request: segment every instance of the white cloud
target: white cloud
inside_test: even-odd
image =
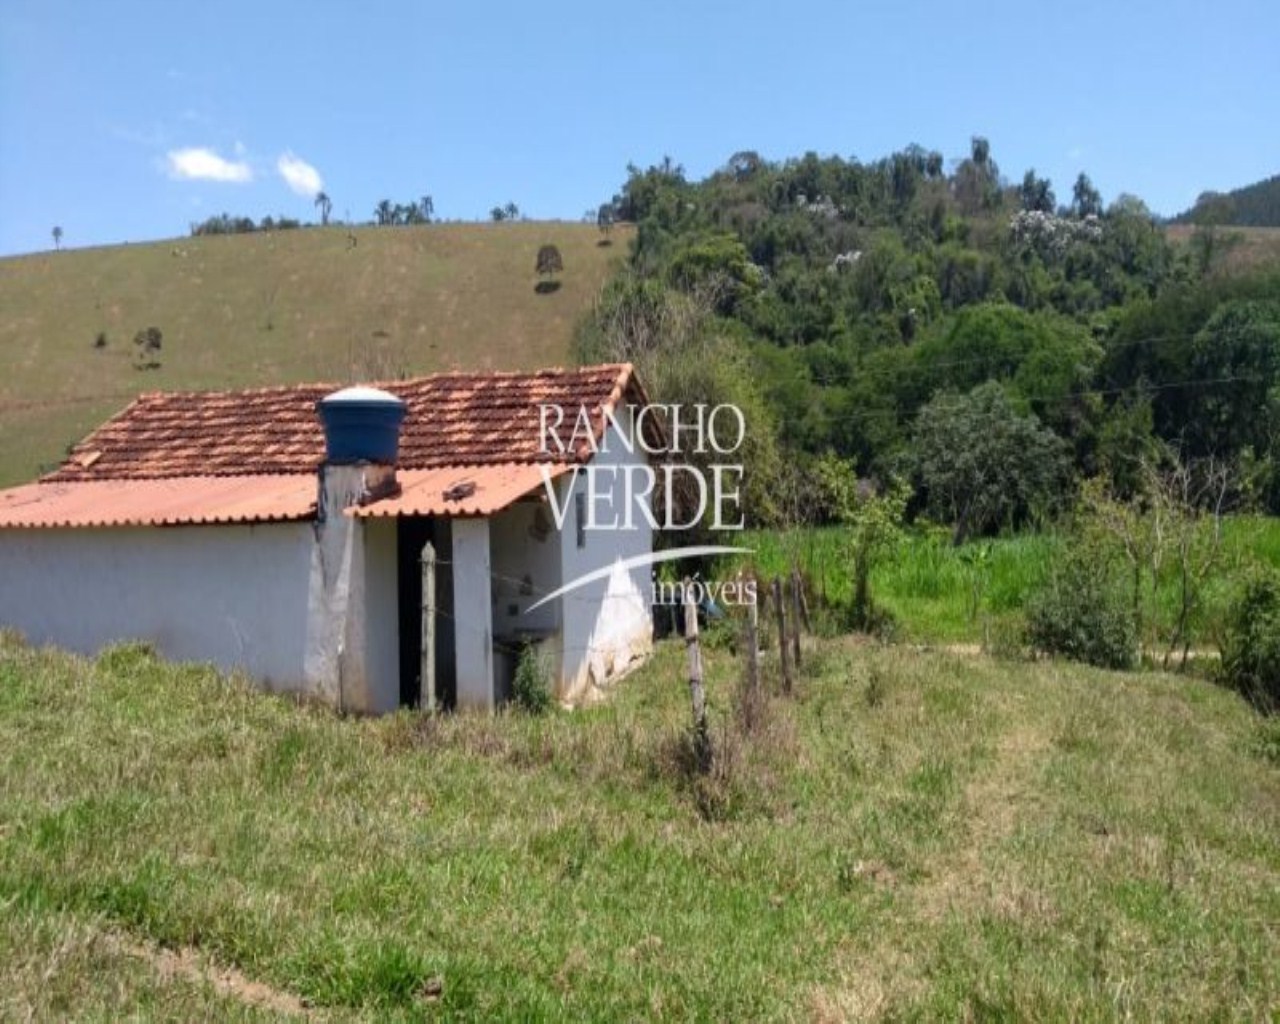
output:
[[[168,151],[166,158],[166,167],[170,177],[181,180],[202,180],[233,183],[247,183],[253,180],[252,170],[247,162],[226,160],[211,149],[202,147],[193,147]]]
[[[309,198],[313,197],[323,189],[323,181],[317,169],[291,152],[284,152],[277,161],[277,170],[288,186],[298,195]]]

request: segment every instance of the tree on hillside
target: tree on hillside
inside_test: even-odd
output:
[[[958,545],[971,536],[1019,524],[1035,513],[1045,511],[1062,494],[1069,476],[1066,444],[1033,416],[1020,416],[1000,385],[990,380],[964,395],[951,391],[940,392],[921,411],[915,424],[913,460],[916,478],[934,515],[954,525],[953,541]]]
[[[598,228],[604,237],[604,241],[608,241],[615,219],[614,208],[611,203],[604,203],[599,206],[596,215],[596,223]]]
[[[728,313],[741,301],[758,292],[761,284],[761,272],[750,260],[746,248],[736,236],[721,231],[689,238],[673,255],[667,271],[668,283],[688,293],[700,292],[717,312]]]
[[[1229,456],[1248,447],[1258,458],[1272,455],[1280,433],[1280,302],[1234,300],[1221,304],[1192,341],[1187,375],[1200,383],[1186,390],[1186,433],[1192,456]]]
[[[1019,190],[1020,201],[1023,210],[1053,213],[1056,201],[1050,180],[1046,178],[1037,178],[1034,168],[1027,170]]]
[[[422,225],[430,223],[434,212],[434,202],[428,194],[419,199],[404,203],[394,203],[386,199],[380,201],[374,211],[376,222],[380,226]]]
[[[55,243],[55,249],[60,250],[60,245],[63,235],[63,229],[59,226],[54,226],[52,230],[52,236]]]
[[[1206,192],[1201,194],[1192,213],[1195,230],[1191,240],[1193,258],[1201,272],[1206,274],[1213,269],[1215,258],[1223,247],[1223,239],[1218,229],[1223,226],[1231,224],[1235,216],[1233,198],[1228,195],[1216,192]]]
[[[563,260],[559,250],[554,244],[544,244],[538,251],[536,259],[536,271],[538,275],[552,278],[555,274],[563,271]]]
[[[989,140],[980,136],[974,136],[971,140],[971,155],[957,167],[953,186],[958,201],[963,211],[972,214],[997,206],[999,199],[999,168],[991,158]]]
[[[1192,212],[1193,224],[1208,226],[1220,226],[1230,224],[1235,214],[1234,201],[1230,195],[1219,192],[1208,191],[1200,194]]]
[[[509,201],[504,208],[505,218],[510,221],[514,221],[520,219],[520,211],[518,206],[513,201]]]
[[[320,210],[322,225],[328,225],[332,204],[330,197],[323,191],[319,191],[314,198],[314,203]]]
[[[1079,218],[1091,216],[1101,216],[1103,212],[1102,196],[1094,186],[1086,173],[1081,172],[1073,186],[1073,198],[1070,213]]]
[[[159,328],[152,326],[139,330],[135,335],[133,341],[135,348],[133,367],[138,370],[151,370],[158,369],[161,365],[158,354],[162,347],[162,333]]]

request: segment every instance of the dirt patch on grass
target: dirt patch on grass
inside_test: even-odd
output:
[[[848,957],[846,967],[835,985],[814,987],[809,993],[808,1008],[809,1019],[820,1024],[836,1024],[848,1021],[874,1021],[893,1016],[895,1011],[911,1004],[927,990],[919,975],[919,966],[912,958],[910,952],[886,946]]]
[[[104,938],[111,951],[148,962],[162,980],[181,979],[197,985],[208,985],[220,995],[234,999],[246,1005],[266,1010],[279,1015],[311,1018],[311,1010],[299,997],[248,978],[236,969],[217,965],[191,948],[175,950],[148,944],[117,934],[110,934]]]

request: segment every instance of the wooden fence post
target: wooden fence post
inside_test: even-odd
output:
[[[798,601],[799,612],[806,632],[812,634],[809,609],[802,575],[797,567],[793,567],[793,584],[796,588],[799,596]]]
[[[746,650],[746,674],[739,691],[739,708],[741,724],[746,731],[754,731],[763,714],[763,700],[760,683],[759,656],[758,582],[747,607],[744,631]]]
[[[428,540],[421,553],[421,577],[422,587],[420,649],[420,706],[431,712],[437,711],[435,650],[436,652],[436,552],[433,544]]]
[[[783,691],[789,694],[792,690],[792,678],[787,649],[787,641],[785,608],[783,599],[781,578],[776,577],[772,584],[772,597],[775,608],[778,623]]]
[[[793,571],[791,580],[792,602],[792,639],[794,663],[796,670],[800,669],[802,665],[801,642],[801,602],[798,571]]]
[[[703,682],[703,671],[699,641],[697,604],[693,599],[693,590],[690,579],[685,577],[682,598],[684,606],[685,624],[685,639],[688,650],[689,672],[689,683],[692,709],[694,749],[700,772],[710,771],[712,756],[711,742],[707,723]]]

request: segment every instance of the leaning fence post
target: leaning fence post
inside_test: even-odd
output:
[[[431,712],[437,711],[435,661],[436,631],[436,553],[433,544],[428,540],[421,552],[422,596],[421,608],[420,689],[419,699],[422,707]]]
[[[703,671],[699,642],[697,604],[693,597],[693,590],[690,579],[685,577],[682,598],[684,607],[685,625],[685,639],[689,654],[689,683],[692,709],[694,746],[699,769],[704,772],[710,769],[712,754],[709,730],[707,724],[703,683]]]
[[[793,585],[796,589],[798,594],[798,606],[800,617],[806,632],[812,634],[809,609],[802,575],[798,567],[793,567]]]
[[[784,693],[790,693],[792,689],[792,678],[787,649],[786,617],[782,589],[782,582],[780,577],[776,577],[772,584],[772,596],[778,622],[779,640],[783,689]]]

